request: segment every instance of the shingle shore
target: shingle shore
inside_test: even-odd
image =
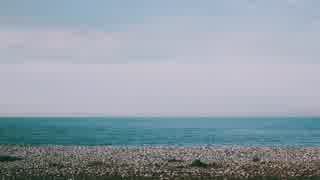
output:
[[[125,177],[134,176],[157,177],[165,178],[195,176],[207,176],[244,177],[269,176],[279,176],[283,177],[292,176],[320,176],[320,147],[306,148],[250,147],[129,147],[121,147],[99,146],[90,147],[84,146],[10,146],[0,145],[0,156],[6,156],[21,157],[21,160],[6,162],[0,162],[0,176],[67,176],[69,177],[81,175],[96,176],[121,176]],[[196,160],[197,158],[208,166],[202,167],[191,166],[192,161]]]

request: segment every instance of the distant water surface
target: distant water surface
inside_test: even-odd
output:
[[[6,118],[0,118],[0,144],[12,144],[45,145],[51,144],[58,145],[104,145],[127,146],[138,146],[142,145],[153,146],[165,145],[174,146],[217,145],[264,146],[304,146],[311,147],[320,146],[320,118],[146,118],[115,118],[111,117],[101,118],[84,117],[80,118],[52,118],[44,117],[30,118],[14,117]]]

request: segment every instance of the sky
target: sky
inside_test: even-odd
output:
[[[320,110],[320,39],[320,1],[314,0],[169,0],[98,0],[93,2],[88,0],[27,0],[1,0],[0,8],[0,115],[95,115],[118,116],[320,116]]]

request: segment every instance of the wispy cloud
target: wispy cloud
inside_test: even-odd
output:
[[[89,63],[133,63],[144,62],[155,63],[162,62],[193,63],[197,62],[212,63],[222,62],[265,63],[315,63],[319,62],[320,53],[317,49],[320,41],[320,15],[317,9],[320,5],[317,1],[283,0],[257,1],[236,1],[232,0],[222,1],[214,1],[206,0],[199,2],[181,0],[173,1],[166,0],[159,2],[139,0],[133,2],[121,3],[114,1],[91,3],[87,1],[71,1],[41,2],[32,0],[28,3],[13,0],[0,5],[0,63],[56,62]]]
[[[113,33],[94,31],[89,32],[66,29],[34,29],[30,30],[23,30],[1,31],[0,36],[1,41],[0,44],[1,55],[2,63],[25,63],[37,61],[49,61],[53,62],[57,61],[74,62],[90,62],[91,60],[103,58],[110,58],[115,49],[120,47],[121,44],[117,38],[118,37],[117,33]]]
[[[144,62],[157,63],[161,62],[196,63],[222,63],[227,62],[260,63],[264,62],[279,63],[319,63],[320,52],[317,49],[320,38],[320,34],[316,32],[292,32],[288,33],[280,32],[183,32],[179,33],[171,32],[142,31],[122,32],[117,33],[113,32],[106,32],[94,30],[81,31],[73,29],[36,29],[22,30],[0,31],[0,53],[1,63],[55,62],[90,63],[129,63]]]

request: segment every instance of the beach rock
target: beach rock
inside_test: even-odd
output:
[[[197,159],[193,161],[192,160],[191,167],[199,167],[204,168],[208,167],[208,164],[205,163],[198,159]]]
[[[176,163],[183,162],[183,160],[172,158],[167,160],[169,161],[167,162],[172,163]]]
[[[49,162],[48,166],[49,164],[49,167],[58,168],[56,169],[61,169],[65,167],[65,165],[61,163],[57,162]]]
[[[23,158],[18,157],[14,156],[0,155],[0,162],[6,162],[19,161],[23,159]]]
[[[261,160],[261,158],[257,155],[255,155],[252,159],[253,162],[260,162]]]

